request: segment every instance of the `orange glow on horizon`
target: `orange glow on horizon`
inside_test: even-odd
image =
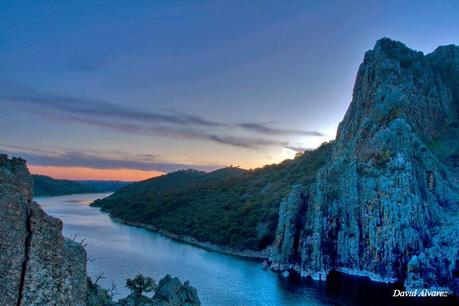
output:
[[[78,180],[108,180],[131,181],[138,181],[161,175],[164,173],[157,171],[149,171],[130,169],[100,169],[81,167],[64,167],[46,166],[28,165],[29,171],[34,174],[39,174],[48,176],[59,179]]]

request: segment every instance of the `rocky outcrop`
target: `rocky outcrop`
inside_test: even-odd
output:
[[[201,305],[196,289],[194,287],[190,286],[188,281],[184,281],[183,285],[177,277],[173,277],[168,274],[160,280],[153,297],[151,298],[144,296],[139,299],[132,295],[120,300],[114,305],[127,306],[136,306],[140,305],[145,306],[197,306]]]
[[[300,257],[298,246],[301,232],[297,229],[304,227],[305,204],[303,192],[303,186],[299,185],[295,185],[288,197],[282,200],[279,209],[279,221],[271,256],[272,260],[271,267],[274,270],[278,270],[282,271],[290,269],[298,270],[299,268],[298,264]],[[298,266],[293,267],[294,263]]]
[[[158,288],[154,294],[153,299],[158,306],[161,305],[180,306],[184,305],[189,306],[196,306],[201,305],[199,298],[198,298],[196,289],[194,287],[190,286],[188,281],[186,281],[182,284],[180,280],[176,277],[172,277],[169,275],[167,275],[159,281]]]
[[[331,157],[328,163],[318,171],[315,182],[299,191],[296,186],[288,199],[281,204],[276,240],[273,248],[272,259],[275,269],[293,269],[304,275],[323,280],[331,270],[366,276],[379,281],[404,281],[407,288],[446,288],[458,294],[459,230],[458,219],[459,201],[459,46],[440,47],[428,56],[410,49],[401,43],[387,39],[380,39],[372,50],[367,52],[359,69],[350,107],[339,126]],[[302,200],[293,200],[300,192]]]
[[[63,223],[58,219],[49,216],[42,210],[38,204],[32,201],[32,179],[26,167],[24,160],[16,158],[8,159],[6,155],[0,155],[0,274],[2,278],[0,282],[0,305],[85,305],[86,291],[86,253],[83,247],[77,243],[64,238],[61,233]]]

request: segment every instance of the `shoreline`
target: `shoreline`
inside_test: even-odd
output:
[[[104,212],[98,207],[100,212],[108,214],[111,220],[117,223],[143,228],[179,242],[188,244],[208,251],[236,257],[247,260],[252,260],[258,262],[269,261],[270,248],[268,248],[262,251],[256,251],[246,250],[240,251],[227,247],[220,246],[207,242],[201,242],[189,236],[179,235],[155,228],[154,226],[138,222],[127,221],[110,216],[108,212]],[[336,269],[330,270],[325,278],[318,278],[311,275],[305,275],[295,269],[290,268],[282,270],[273,269],[269,266],[269,270],[279,275],[278,277],[287,278],[291,275],[284,276],[283,271],[293,272],[301,278],[299,279],[310,279],[315,282],[327,282],[331,271],[344,276],[346,278],[344,281],[364,280],[370,284],[376,286],[384,285],[393,290],[397,289],[400,291],[405,288],[400,279],[385,278],[368,271],[362,270],[355,270],[342,267],[337,267]],[[445,290],[445,288],[428,288],[425,290]],[[447,291],[447,297],[455,297],[454,293]]]
[[[34,194],[33,196],[33,200],[35,200],[35,198],[46,198],[65,197],[69,196],[88,195],[110,195],[114,193],[114,191],[106,191],[102,192],[94,192],[76,193],[65,194],[53,195],[38,195]]]
[[[258,251],[246,250],[241,251],[233,249],[228,247],[220,246],[213,244],[209,242],[203,242],[199,241],[192,237],[188,236],[179,235],[163,230],[159,230],[153,226],[147,224],[136,222],[128,221],[110,216],[111,220],[118,223],[129,225],[142,228],[149,230],[176,241],[184,243],[198,247],[209,251],[237,257],[249,260],[252,260],[261,262],[269,259],[269,248],[262,251]]]

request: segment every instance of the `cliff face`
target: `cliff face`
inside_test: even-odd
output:
[[[295,187],[281,206],[278,227],[272,255],[273,269],[293,269],[304,275],[323,280],[331,269],[368,276],[374,280],[387,281],[403,280],[406,288],[422,288],[443,287],[459,293],[459,227],[458,223],[459,197],[459,46],[440,47],[428,56],[412,50],[398,42],[383,38],[377,42],[373,50],[367,52],[359,69],[350,107],[339,127],[331,158],[326,165],[319,170],[314,183],[299,189]]]
[[[8,159],[6,155],[0,155],[0,274],[2,278],[0,282],[0,305],[85,305],[86,295],[86,253],[83,247],[79,244],[64,238],[61,233],[63,223],[58,219],[49,216],[42,210],[38,204],[32,201],[32,179],[25,165],[25,161],[17,158]]]

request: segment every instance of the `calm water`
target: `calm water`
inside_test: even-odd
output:
[[[324,283],[308,281],[285,280],[276,273],[263,270],[260,263],[208,251],[172,240],[147,230],[113,222],[108,216],[97,209],[88,206],[94,199],[106,196],[109,194],[86,194],[55,197],[35,198],[50,215],[60,218],[64,223],[64,236],[77,236],[77,240],[86,239],[89,259],[88,272],[93,279],[102,272],[105,278],[99,282],[103,287],[110,288],[113,281],[116,285],[119,293],[117,298],[125,296],[130,292],[124,287],[126,278],[134,276],[139,273],[151,276],[158,280],[168,273],[183,280],[190,280],[191,285],[197,288],[199,297],[203,305],[356,305],[389,305],[401,302],[407,305],[414,305],[413,301],[399,299],[395,300],[390,298],[392,291],[387,286],[375,285],[363,280],[340,280],[338,275],[335,281]],[[415,303],[430,304],[426,299]],[[438,299],[433,304],[440,305]]]

